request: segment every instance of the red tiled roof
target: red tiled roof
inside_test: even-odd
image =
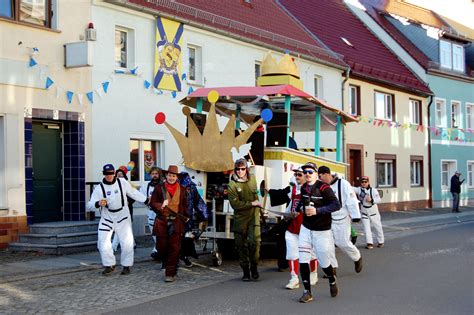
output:
[[[364,25],[344,4],[341,0],[332,1],[322,0],[302,1],[280,0],[281,4],[287,9],[310,31],[332,50],[343,55],[343,59],[351,66],[352,75],[381,82],[419,93],[431,94],[430,89],[419,79],[374,35]],[[345,43],[342,38],[348,39],[352,46]]]
[[[309,34],[280,7],[272,0],[251,1],[249,5],[240,0],[229,1],[209,0],[204,1],[194,0],[126,0],[130,4],[146,7],[160,13],[171,15],[183,20],[200,23],[216,29],[228,32],[246,39],[275,46],[283,50],[289,50],[290,52],[304,54],[337,65],[346,66],[339,56],[319,43]]]

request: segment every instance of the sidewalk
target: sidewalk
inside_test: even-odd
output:
[[[98,269],[102,269],[99,252],[90,252],[59,256],[40,256],[33,254],[25,254],[4,252],[0,256],[0,278],[1,282],[8,282],[47,276]],[[451,213],[451,210],[447,208],[437,209],[426,209],[414,211],[386,212],[381,212],[383,226],[387,234],[391,231],[403,231],[415,227],[437,225],[437,222],[452,218],[452,223],[458,222],[460,219],[467,220],[471,217],[474,221],[474,207],[461,207],[462,213]],[[145,242],[145,247],[138,247],[135,251],[135,263],[147,262],[152,260],[150,256],[151,248],[149,243]],[[116,255],[118,263],[120,260],[120,255]],[[362,231],[361,226],[356,229]],[[7,259],[9,255],[15,256]],[[14,262],[10,261],[15,258]]]

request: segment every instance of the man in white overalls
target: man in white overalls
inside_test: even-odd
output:
[[[124,179],[115,177],[115,170],[112,164],[106,164],[103,168],[103,172],[104,178],[100,184],[96,186],[87,205],[88,211],[93,211],[98,208],[100,208],[101,217],[98,228],[98,247],[104,268],[103,275],[108,276],[114,271],[116,262],[112,247],[111,238],[114,231],[119,237],[121,249],[121,263],[123,267],[121,274],[126,275],[130,273],[130,268],[133,264],[134,258],[134,244],[131,220],[131,216],[127,204],[127,196],[137,201],[148,203],[147,198],[135,189]]]

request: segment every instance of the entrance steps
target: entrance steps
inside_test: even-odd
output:
[[[10,251],[31,251],[40,252],[46,254],[54,254],[58,255],[76,253],[88,251],[92,251],[97,249],[97,231],[98,221],[64,221],[60,222],[53,222],[33,224],[29,226],[30,230],[30,234],[19,234],[19,242],[9,244]]]

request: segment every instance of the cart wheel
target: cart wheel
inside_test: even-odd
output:
[[[222,265],[222,256],[220,252],[213,252],[212,257],[213,266],[217,267]]]

